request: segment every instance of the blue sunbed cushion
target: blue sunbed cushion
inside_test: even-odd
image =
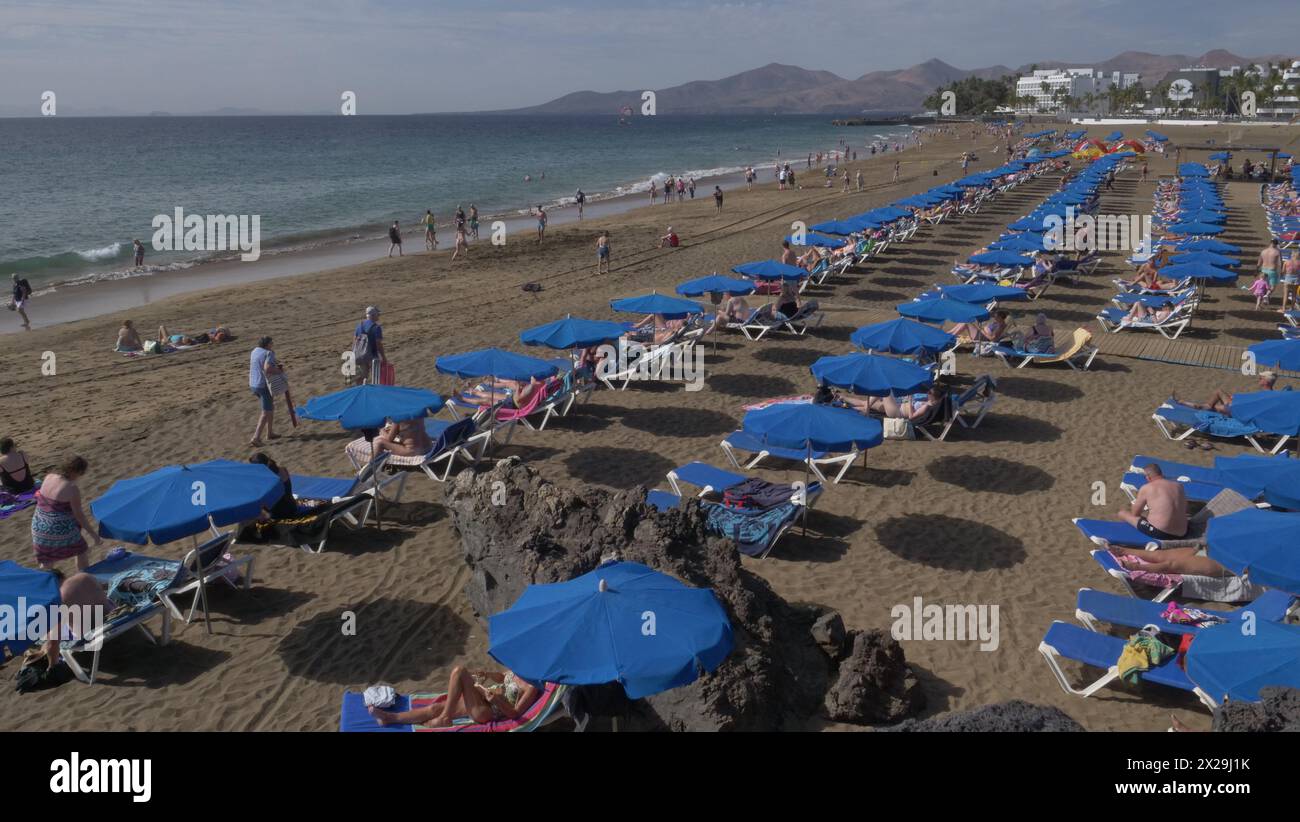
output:
[[[346,497],[353,494],[356,483],[354,479],[345,479],[291,474],[291,483],[295,495],[301,499],[329,501],[337,497]]]
[[[680,481],[700,488],[709,487],[716,491],[722,491],[728,488],[746,480],[746,476],[722,469],[709,464],[698,461],[694,461],[674,469],[673,473]]]
[[[1097,668],[1108,669],[1117,664],[1126,642],[1122,639],[1090,631],[1064,622],[1057,621],[1052,624],[1044,638],[1043,642],[1065,657]],[[1143,680],[1184,690],[1193,690],[1195,686],[1177,664],[1176,657],[1171,656],[1165,663],[1142,673]]]
[[[1097,538],[1110,544],[1128,547],[1140,548],[1145,546],[1149,543],[1158,541],[1128,523],[1107,520],[1085,519],[1082,518],[1075,520],[1075,524],[1084,535],[1090,539]]]
[[[370,715],[364,702],[363,693],[347,691],[343,697],[339,731],[344,732],[413,732],[413,725],[396,725],[382,726]],[[410,701],[408,696],[398,696],[396,704],[387,710],[398,712],[409,710]]]
[[[646,502],[661,512],[677,509],[680,506],[681,498],[668,492],[660,490],[652,490],[647,493]]]
[[[1240,437],[1259,433],[1258,427],[1212,411],[1198,411],[1196,429],[1214,436],[1229,438]]]

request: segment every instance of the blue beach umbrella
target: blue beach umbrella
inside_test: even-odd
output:
[[[1014,252],[1004,251],[988,251],[968,257],[968,262],[983,265],[991,265],[1015,267],[1024,267],[1031,266],[1035,263],[1032,258]]]
[[[930,386],[935,378],[930,371],[908,362],[890,357],[863,353],[851,353],[843,355],[821,357],[810,366],[810,371],[819,383],[849,390],[867,396],[878,396],[908,394]]]
[[[989,283],[973,283],[967,284],[938,287],[941,297],[973,304],[983,304],[996,301],[1024,301],[1029,299],[1029,294],[1025,289]]]
[[[1172,255],[1169,261],[1170,265],[1189,264],[1201,264],[1229,268],[1236,267],[1241,264],[1238,258],[1209,251],[1189,251]]]
[[[1215,225],[1222,225],[1226,220],[1226,214],[1198,206],[1180,211],[1176,214],[1177,224],[1193,224],[1197,223]]]
[[[1022,233],[1001,238],[990,244],[989,248],[991,251],[1032,252],[1045,250],[1046,239],[1041,235],[1034,233]]]
[[[732,271],[741,275],[766,280],[796,280],[808,277],[809,273],[801,267],[785,264],[775,260],[766,260],[746,263],[734,267]]]
[[[950,299],[930,298],[897,305],[896,309],[902,316],[931,323],[953,322],[958,323],[981,321],[988,318],[989,311],[983,306]]]
[[[1178,175],[1185,177],[1209,177],[1208,172],[1204,165],[1196,163],[1184,163],[1178,166]]]
[[[1226,229],[1222,226],[1209,223],[1197,222],[1192,222],[1188,223],[1177,223],[1169,226],[1167,230],[1170,234],[1188,236],[1213,235],[1221,233]]]
[[[1262,498],[1271,505],[1284,509],[1300,510],[1300,461],[1283,456],[1262,456],[1250,454],[1236,457],[1215,457],[1214,470],[1226,480],[1225,485],[1229,484],[1251,499]]]
[[[339,421],[344,429],[352,430],[382,427],[388,419],[396,422],[424,417],[431,411],[441,407],[444,400],[437,394],[429,390],[405,387],[364,384],[319,397],[312,398],[297,409],[298,416],[308,420]]]
[[[1245,631],[1235,622],[1206,629],[1198,632],[1185,657],[1186,671],[1189,678],[1216,703],[1228,700],[1255,702],[1260,700],[1260,690],[1268,686],[1300,688],[1300,630],[1298,626],[1260,620],[1256,622],[1252,631]]]
[[[1173,243],[1173,247],[1181,251],[1206,251],[1223,254],[1231,254],[1240,253],[1241,247],[1211,238],[1196,238],[1180,240]]]
[[[695,302],[652,292],[651,294],[613,300],[610,304],[612,309],[617,312],[646,314],[647,315],[661,315],[670,319],[679,319],[691,314],[703,313],[702,308]]]
[[[19,656],[29,647],[42,640],[44,631],[49,627],[47,617],[38,616],[39,613],[48,614],[51,607],[61,602],[60,585],[54,574],[50,572],[25,568],[11,561],[0,561],[0,612],[13,615],[13,619],[0,620],[0,655],[0,660],[4,660],[6,652],[13,656]]]
[[[865,449],[879,445],[883,440],[883,426],[879,421],[851,410],[813,403],[782,403],[747,412],[742,422],[742,429],[767,444],[786,449],[802,449],[835,452],[847,452],[854,448]]]
[[[438,357],[435,363],[436,369],[441,373],[467,378],[490,377],[519,381],[552,376],[559,370],[554,364],[538,358],[494,348]]]
[[[559,350],[565,350],[590,347],[617,339],[627,332],[622,324],[606,321],[599,321],[567,316],[563,319],[525,330],[520,335],[521,342],[530,346],[543,346]]]
[[[751,280],[732,278],[714,274],[683,283],[676,287],[676,292],[685,297],[697,297],[713,293],[733,295],[743,295],[752,294],[756,288]]]
[[[1248,508],[1231,514],[1211,518],[1206,535],[1209,557],[1237,575],[1247,575],[1251,582],[1280,589],[1300,595],[1300,551],[1296,547],[1296,534],[1300,532],[1300,513],[1284,513],[1255,508]]]
[[[1202,263],[1170,264],[1158,270],[1162,276],[1178,279],[1188,278],[1221,282],[1233,281],[1238,277],[1238,273],[1230,270]]]
[[[734,640],[727,614],[710,590],[690,587],[674,578],[637,563],[615,561],[566,582],[529,585],[510,609],[489,617],[490,655],[527,681],[577,685],[620,683],[629,698],[638,699],[691,683],[703,673],[713,672],[732,651]]]
[[[804,235],[802,242],[797,241],[797,238],[793,235],[786,235],[785,240],[791,243],[792,246],[838,248],[843,247],[846,242],[843,237],[834,237],[822,234],[814,233],[808,233]]]
[[[852,333],[850,339],[853,344],[865,350],[910,355],[932,355],[952,347],[956,341],[955,336],[926,324],[903,318],[864,326]]]
[[[1294,339],[1276,339],[1250,345],[1247,350],[1253,354],[1257,365],[1269,368],[1276,368],[1288,371],[1300,371],[1300,340]]]
[[[1300,436],[1300,391],[1258,391],[1256,392],[1236,394],[1233,398],[1231,414],[1234,419],[1253,425],[1263,431],[1280,436]]]
[[[256,518],[264,507],[274,504],[285,492],[280,477],[262,464],[213,459],[205,463],[166,466],[144,475],[115,482],[105,493],[90,504],[102,536],[142,545],[150,543],[163,544],[203,532],[213,525],[222,526]]]

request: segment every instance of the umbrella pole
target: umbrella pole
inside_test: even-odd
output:
[[[801,494],[802,498],[801,527],[801,535],[806,537],[806,526],[808,503],[808,488],[812,456],[810,441],[807,445],[807,458],[805,462],[805,471],[804,484]]]
[[[205,568],[201,556],[198,551],[199,545],[196,535],[191,535],[194,552],[195,567],[198,584],[198,590],[195,596],[199,599],[203,610],[206,630],[209,635],[213,633],[211,627],[205,581]],[[211,516],[209,520],[214,526]]]

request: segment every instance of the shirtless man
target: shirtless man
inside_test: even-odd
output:
[[[780,258],[780,262],[787,265],[796,265],[797,256],[792,249],[789,241],[785,240],[782,244],[783,251]]]
[[[1269,245],[1262,250],[1259,256],[1258,265],[1260,272],[1264,274],[1268,281],[1271,290],[1276,290],[1280,280],[1281,260],[1281,254],[1278,246],[1278,242],[1274,237]]]
[[[1206,403],[1184,402],[1177,397],[1176,393],[1171,393],[1171,398],[1176,402],[1198,410],[1213,411],[1230,417],[1233,394],[1218,388]],[[1268,391],[1274,389],[1277,377],[1273,371],[1264,371],[1259,374],[1258,389]]]
[[[1187,501],[1184,487],[1180,483],[1166,479],[1159,465],[1153,463],[1147,465],[1144,470],[1147,481],[1139,491],[1131,507],[1119,512],[1119,518],[1156,540],[1177,539],[1186,535],[1188,522]]]

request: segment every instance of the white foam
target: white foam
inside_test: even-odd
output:
[[[110,259],[119,255],[123,245],[120,241],[100,248],[76,252],[78,256],[89,261],[97,261],[105,259]]]

